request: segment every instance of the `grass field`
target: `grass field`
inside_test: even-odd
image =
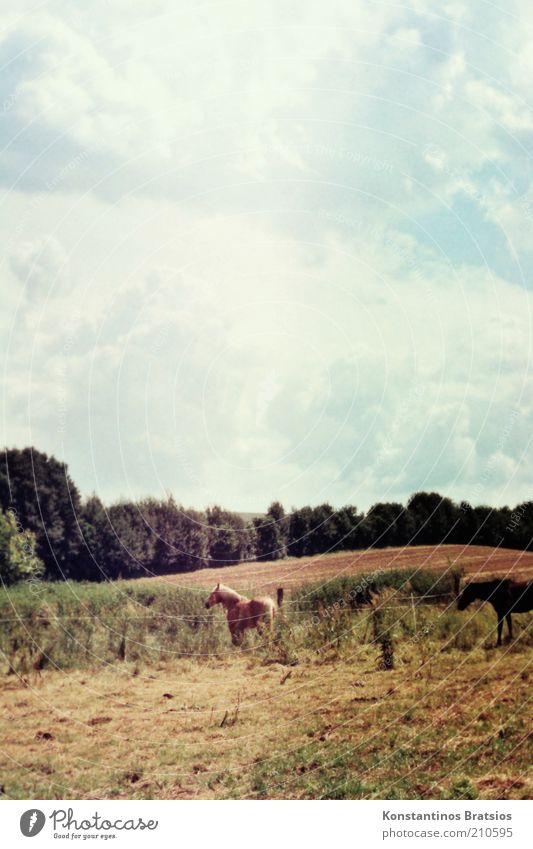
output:
[[[224,580],[232,585],[260,587],[253,569],[290,589],[272,640],[248,634],[242,649],[232,648],[221,611],[204,611],[205,589],[214,584],[218,571],[107,585],[45,585],[38,597],[20,586],[0,599],[4,669],[0,702],[0,788],[6,798],[531,798],[533,793],[532,704],[533,614],[515,616],[515,641],[495,649],[495,615],[488,606],[456,611],[449,566],[458,560],[467,572],[528,574],[533,556],[478,548],[464,552],[449,548],[367,552],[365,567],[360,553],[319,558],[308,563],[299,583],[291,560],[275,564],[245,564],[224,570]],[[363,572],[382,581],[379,607],[366,606],[354,611],[344,602],[351,587],[364,584]],[[393,668],[383,668],[392,652]]]

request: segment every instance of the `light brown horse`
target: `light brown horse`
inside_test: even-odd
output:
[[[227,620],[233,644],[237,646],[241,644],[244,635],[244,631],[248,628],[255,628],[261,632],[265,626],[272,630],[276,607],[274,601],[269,597],[249,599],[219,582],[204,604],[208,609],[217,604],[221,604],[226,610]],[[279,588],[277,592],[277,603],[280,608],[283,598],[283,589]]]

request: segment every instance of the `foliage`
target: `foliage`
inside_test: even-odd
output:
[[[255,529],[253,525],[247,525],[239,515],[222,509],[218,505],[207,509],[207,521],[209,532],[209,565],[214,567],[227,565],[255,558]]]
[[[79,491],[69,476],[66,465],[33,448],[6,450],[0,460],[0,508],[14,510],[21,527],[30,530],[35,534],[37,556],[44,562],[47,577],[68,577],[76,571],[80,542],[77,519],[80,512],[81,502]]]
[[[363,534],[361,528],[364,517],[357,513],[357,508],[347,505],[336,511],[328,502],[314,507],[308,506],[292,510],[288,522],[288,553],[292,556],[312,556],[318,554],[357,548],[363,545]]]
[[[362,524],[362,534],[366,544],[378,547],[396,546],[402,545],[413,536],[415,524],[412,514],[409,509],[398,503],[379,503],[372,506],[366,515]]]
[[[453,564],[449,569],[442,573],[437,573],[427,570],[419,570],[412,575],[409,582],[411,590],[418,596],[424,597],[424,600],[431,602],[443,603],[446,599],[450,601],[455,599],[459,595],[460,587],[460,582],[465,573],[464,567],[459,564]]]
[[[292,599],[295,606],[300,610],[317,612],[325,608],[330,609],[337,606],[355,609],[361,605],[370,603],[374,595],[387,588],[392,588],[396,590],[404,589],[408,591],[410,581],[415,573],[410,569],[400,570],[391,569],[372,573],[342,576],[326,583],[304,586],[293,591]]]
[[[97,581],[175,573],[254,560],[267,562],[288,556],[309,557],[336,551],[438,543],[479,544],[529,549],[533,548],[533,502],[524,502],[513,509],[458,504],[436,492],[415,492],[405,506],[397,502],[376,503],[363,515],[351,504],[337,509],[328,503],[293,508],[288,515],[279,502],[273,502],[265,515],[248,522],[241,515],[214,504],[204,512],[185,508],[170,496],[165,499],[146,498],[138,501],[121,501],[106,507],[95,494],[83,502],[64,464],[33,448],[6,450],[0,465],[0,508],[13,510],[20,530],[27,529],[35,535],[37,557],[44,563],[45,577]],[[433,587],[433,576],[416,573],[410,585],[416,594],[453,594],[457,589],[456,575]],[[374,576],[373,583],[379,590],[381,578]],[[328,593],[338,591],[330,585]]]
[[[11,509],[4,513],[0,509],[0,578],[3,585],[9,585],[22,580],[31,581],[39,578],[43,570],[43,564],[36,555],[36,541],[35,536],[31,531],[20,529],[15,513]]]
[[[459,512],[457,506],[448,498],[443,497],[439,494],[434,492],[418,492],[411,496],[408,503],[408,507],[413,523],[413,544],[432,544],[437,541],[444,542],[448,534],[452,533],[455,529],[456,524],[459,520]]]
[[[254,519],[253,523],[256,535],[256,559],[259,561],[271,561],[281,559],[285,557],[287,553],[287,542],[288,524],[283,506],[278,502],[273,502],[268,509],[267,514],[265,519],[259,518]]]

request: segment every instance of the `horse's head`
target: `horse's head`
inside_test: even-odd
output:
[[[220,594],[219,589],[220,591],[220,584],[219,582],[208,598],[205,603],[205,607],[208,609],[217,604],[221,602]]]
[[[467,584],[464,588],[462,592],[459,596],[457,600],[457,607],[459,611],[465,610],[477,597],[474,584]]]

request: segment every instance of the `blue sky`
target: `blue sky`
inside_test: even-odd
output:
[[[260,510],[277,497],[288,506],[323,501],[367,507],[376,500],[401,500],[422,487],[479,503],[512,503],[531,497],[533,398],[530,374],[533,222],[531,81],[533,69],[533,13],[526,3],[416,2],[406,5],[354,0],[298,4],[283,2],[176,3],[171,1],[8,3],[0,32],[2,315],[3,364],[2,439],[8,445],[32,444],[65,459],[84,494],[96,490],[106,499],[173,493],[181,503],[201,507],[217,502],[239,510]]]

